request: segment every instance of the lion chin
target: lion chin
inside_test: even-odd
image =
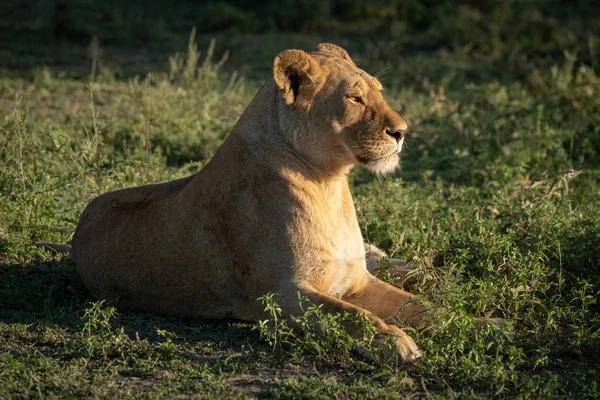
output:
[[[382,349],[364,353],[368,358],[397,365],[409,363],[422,355],[412,338],[399,328],[385,321],[393,319],[413,328],[421,326],[425,310],[414,301],[412,295],[374,277],[367,268],[364,245],[346,175],[354,165],[361,164],[378,175],[396,170],[407,124],[382,98],[380,82],[355,65],[345,50],[332,44],[320,44],[310,53],[289,49],[275,57],[272,75],[254,98],[223,144],[205,167],[195,175],[169,182],[112,191],[96,197],[83,211],[73,237],[71,251],[77,272],[93,297],[112,300],[122,309],[185,317],[233,318],[256,321],[268,318],[258,297],[275,292],[284,317],[301,313],[303,309],[298,303],[299,294],[328,313],[344,313],[368,318],[376,330],[374,342]],[[347,149],[360,149],[362,154],[389,154],[381,158],[361,162]],[[364,333],[358,324],[348,324],[349,334],[362,338]],[[45,244],[54,249],[68,248]]]
[[[400,167],[400,157],[398,153],[394,153],[387,156],[377,159],[367,161],[360,164],[378,176],[382,176],[390,174],[395,171]]]

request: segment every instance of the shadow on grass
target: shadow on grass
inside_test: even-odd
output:
[[[35,261],[25,266],[12,263],[3,263],[0,259],[0,322],[51,326],[55,326],[74,332],[80,331],[83,325],[82,316],[89,303],[94,301],[81,282],[75,270],[75,266],[70,260],[45,262]],[[208,347],[222,349],[241,349],[248,343],[255,345],[260,343],[258,332],[252,330],[252,324],[235,321],[167,317],[137,312],[120,312],[112,322],[113,326],[117,328],[123,327],[126,334],[131,338],[146,339],[150,342],[166,340],[161,335],[157,334],[157,330],[168,331],[175,342],[185,341],[189,344],[204,344]]]

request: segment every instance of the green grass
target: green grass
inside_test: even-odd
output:
[[[101,41],[66,47],[56,40],[31,52],[30,59],[16,61],[28,36],[0,53],[12,60],[0,77],[0,398],[47,397],[157,398],[174,397],[376,398],[421,397],[444,398],[600,398],[600,113],[597,17],[580,26],[582,13],[561,21],[551,14],[516,13],[511,9],[480,11],[465,5],[444,25],[419,29],[409,19],[377,40],[323,34],[272,34],[252,25],[252,14],[246,14],[253,34],[197,34],[198,47],[185,44],[190,31],[157,31],[175,39],[163,47],[146,38],[145,60],[135,65],[121,56],[138,52],[134,39],[119,47],[104,30],[96,33]],[[362,235],[394,256],[410,260],[415,268],[406,276],[395,276],[382,267],[379,276],[453,312],[452,319],[438,320],[430,330],[411,333],[426,355],[405,371],[366,363],[351,349],[358,346],[340,328],[343,316],[325,316],[316,308],[298,320],[295,331],[277,317],[276,296],[264,299],[274,318],[258,325],[233,321],[188,320],[117,311],[109,304],[94,301],[80,283],[69,257],[48,254],[32,245],[37,241],[69,242],[81,212],[89,201],[106,190],[180,178],[198,171],[211,158],[270,71],[273,56],[287,47],[310,49],[326,39],[345,45],[359,64],[384,81],[386,100],[406,118],[410,127],[401,172],[379,179],[359,168],[350,174]],[[487,328],[473,329],[466,315],[501,317],[513,322],[513,337]],[[144,31],[145,25],[139,21],[130,28]],[[119,31],[113,34],[131,38],[132,32]]]

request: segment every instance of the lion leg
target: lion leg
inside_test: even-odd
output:
[[[371,244],[364,241],[364,245],[365,255],[367,259],[375,259],[384,257],[388,257],[387,256],[386,252]]]
[[[382,250],[371,244],[364,242],[365,255],[366,261],[367,269],[371,272],[380,267],[379,260],[383,257],[387,257],[387,254]]]
[[[387,363],[398,366],[410,363],[422,355],[412,338],[399,328],[388,324],[368,310],[310,288],[301,288],[296,291],[290,291],[286,293],[299,293],[308,299],[309,304],[321,304],[321,310],[327,313],[347,313],[366,316],[374,326],[377,332],[373,342],[382,349],[379,355],[371,354],[365,349],[358,349],[359,353],[365,357],[374,361]],[[280,302],[284,315],[297,315],[303,312],[296,296],[290,296]],[[344,327],[351,336],[359,338],[364,337],[364,333],[361,327],[352,321],[347,321]]]
[[[411,327],[420,329],[426,327],[427,321],[427,309],[424,307],[414,302],[414,295],[382,281],[369,274],[366,285],[361,289],[344,296],[342,299],[361,308],[368,310],[380,318],[387,321],[394,319],[398,320],[400,324],[405,324]],[[494,327],[498,329],[504,326],[510,326],[507,322],[500,318],[475,318],[473,320],[474,325],[478,327],[490,323]],[[437,309],[441,312],[445,309]]]
[[[387,271],[392,274],[405,274],[413,269],[412,265],[408,265],[406,260],[395,258],[389,258],[386,252],[369,243],[365,242],[364,244],[366,264],[368,271],[372,273],[381,266],[380,261],[381,258],[388,258],[388,267]]]
[[[414,302],[414,296],[410,293],[384,282],[369,274],[368,274],[361,288],[346,295],[341,299],[356,306],[370,311],[383,320],[389,320],[393,318],[399,318],[402,323],[414,328],[418,328],[422,327],[426,309]]]

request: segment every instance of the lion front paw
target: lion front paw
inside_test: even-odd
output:
[[[390,326],[390,332],[383,333],[376,336],[372,343],[370,351],[364,348],[359,349],[359,353],[366,358],[375,362],[388,364],[394,366],[406,366],[422,356],[423,352],[418,347],[412,338],[400,329]]]

